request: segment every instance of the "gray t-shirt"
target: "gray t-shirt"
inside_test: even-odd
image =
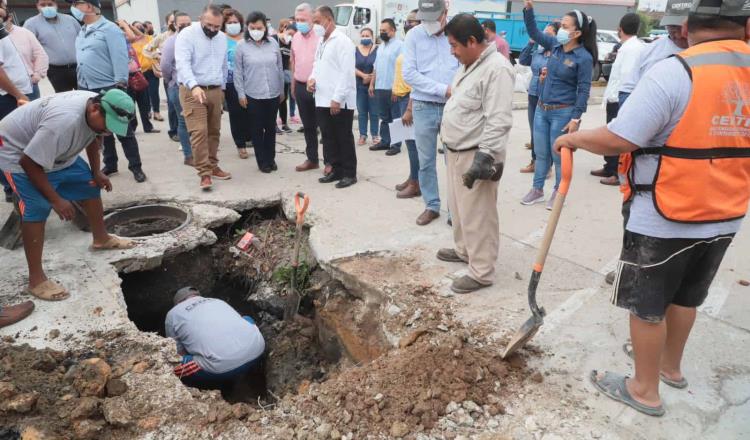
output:
[[[622,80],[619,91],[625,93],[631,93],[635,88],[637,84],[646,72],[658,62],[667,58],[674,54],[681,52],[683,49],[674,44],[670,38],[666,37],[662,37],[651,43],[646,45],[641,51],[639,55],[639,60],[634,64],[638,67],[631,70],[629,74]]]
[[[58,66],[72,64],[76,64],[75,39],[82,28],[76,19],[66,14],[58,13],[56,20],[48,20],[39,14],[30,18],[25,22],[24,27],[34,33],[48,55],[50,66]]]
[[[166,336],[176,340],[178,352],[192,354],[194,359],[202,369],[212,373],[225,373],[261,356],[265,348],[265,342],[257,326],[250,323],[243,318],[229,305],[222,300],[197,296],[189,299],[175,306],[168,312],[165,324]]]
[[[617,118],[607,126],[611,132],[642,148],[651,147],[662,147],[684,114],[692,92],[692,82],[685,68],[676,58],[670,58],[657,63],[645,74],[619,112]],[[634,197],[626,229],[635,233],[661,238],[709,238],[724,234],[735,233],[739,230],[742,220],[705,224],[688,224],[668,221],[655,210],[651,192],[639,192]],[[635,159],[635,184],[652,184],[658,164],[658,155],[641,155]]]
[[[86,148],[95,139],[96,134],[86,123],[86,102],[97,94],[86,91],[70,91],[37,99],[17,109],[0,121],[0,136],[4,145],[0,148],[0,169],[12,173],[20,173],[25,172],[19,163],[21,157],[25,154],[48,172],[56,171],[68,167],[74,163],[80,152]]]

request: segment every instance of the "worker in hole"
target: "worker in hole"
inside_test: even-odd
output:
[[[165,336],[175,339],[178,353],[183,356],[181,363],[173,371],[186,385],[201,388],[216,388],[241,376],[259,366],[265,347],[265,341],[253,319],[247,316],[242,316],[227,303],[219,299],[202,297],[199,291],[193,287],[183,287],[177,291],[174,297],[174,305],[167,315],[165,323]]]

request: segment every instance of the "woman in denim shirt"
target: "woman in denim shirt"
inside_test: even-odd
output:
[[[597,57],[596,34],[596,23],[580,10],[573,10],[562,17],[560,29],[555,38],[538,30],[533,10],[533,0],[525,0],[524,19],[529,37],[551,52],[546,69],[542,71],[540,78],[539,100],[534,119],[534,150],[536,158],[533,186],[531,190],[523,199],[521,203],[527,206],[544,201],[544,181],[552,161],[555,165],[556,177],[554,191],[548,200],[547,209],[552,208],[561,177],[560,156],[552,152],[552,146],[559,135],[578,131],[581,116],[586,110],[591,84],[593,64]]]
[[[521,52],[519,58],[519,64],[531,67],[532,75],[528,90],[528,115],[529,125],[531,132],[531,143],[526,146],[531,149],[532,158],[530,164],[521,169],[521,173],[533,173],[535,169],[535,164],[536,156],[533,149],[534,141],[533,132],[535,111],[537,107],[539,94],[539,78],[541,71],[547,64],[551,52],[543,47],[538,45],[534,40],[530,39],[528,44]],[[555,37],[560,26],[560,22],[553,22],[546,26],[544,32],[551,36]]]

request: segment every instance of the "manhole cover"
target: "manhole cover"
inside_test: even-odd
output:
[[[107,231],[119,236],[132,238],[153,236],[178,230],[183,228],[190,222],[191,218],[189,211],[172,205],[151,204],[131,207],[116,211],[106,216],[104,220]]]

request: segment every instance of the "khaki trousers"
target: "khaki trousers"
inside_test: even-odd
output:
[[[206,99],[203,104],[199,103],[185,86],[181,85],[179,91],[179,97],[191,143],[195,168],[200,176],[210,176],[213,170],[218,167],[218,151],[220,139],[220,133],[222,110],[224,94],[220,87],[208,89],[204,88]]]
[[[456,253],[469,263],[469,276],[480,283],[488,285],[494,282],[495,266],[499,251],[499,217],[497,208],[498,182],[487,180],[476,180],[472,190],[463,185],[462,176],[471,166],[476,150],[453,152],[446,148],[448,192],[449,207],[452,219],[455,248]]]

